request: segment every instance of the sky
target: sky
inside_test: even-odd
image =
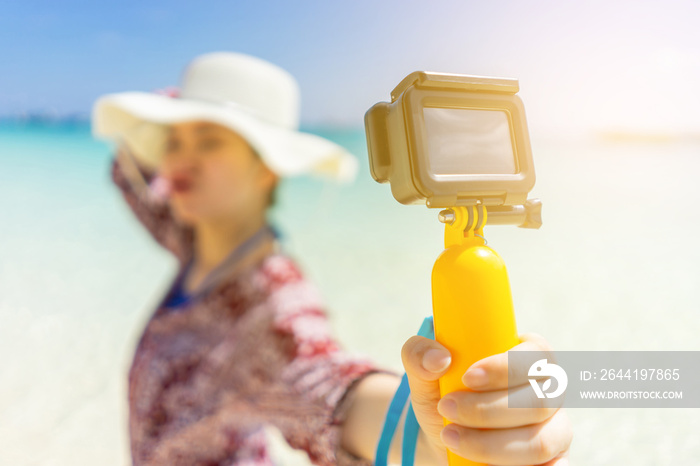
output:
[[[621,130],[669,133],[700,133],[700,29],[700,2],[693,0],[636,1],[618,0],[568,1],[564,0],[416,1],[412,0],[296,1],[139,1],[0,1],[0,115],[34,112],[88,115],[95,99],[105,93],[136,90],[149,91],[177,84],[187,62],[202,52],[229,50],[253,54],[286,68],[298,79],[302,93],[302,122],[307,125],[346,125],[360,127],[365,111],[378,101],[389,99],[390,91],[410,72],[420,70],[518,78],[531,131],[575,131]]]

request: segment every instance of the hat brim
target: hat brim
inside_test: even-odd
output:
[[[226,126],[241,135],[259,154],[272,171],[283,177],[300,175],[307,173],[330,178],[342,182],[352,181],[358,172],[358,163],[356,158],[341,146],[317,135],[283,128],[265,122],[242,109],[227,105],[187,99],[181,99],[152,93],[136,92],[126,92],[102,96],[94,104],[92,118],[92,132],[95,137],[116,141],[121,140],[130,145],[136,157],[143,163],[152,168],[158,167],[162,158],[167,125],[188,121],[208,121]]]

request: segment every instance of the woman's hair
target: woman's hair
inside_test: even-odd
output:
[[[267,208],[271,208],[275,206],[277,202],[277,190],[278,186],[276,182],[273,187],[270,191],[268,199],[268,203]]]

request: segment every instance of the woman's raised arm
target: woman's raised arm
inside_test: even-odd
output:
[[[186,263],[192,253],[193,245],[193,232],[192,228],[179,222],[174,216],[166,194],[163,190],[163,180],[154,172],[148,170],[125,150],[119,149],[111,163],[110,173],[112,181],[120,190],[125,200],[138,220],[160,245],[175,255],[181,263]]]

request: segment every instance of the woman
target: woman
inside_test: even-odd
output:
[[[318,294],[289,257],[281,250],[265,218],[279,177],[311,172],[345,180],[355,175],[356,163],[343,149],[324,139],[298,132],[298,89],[292,77],[277,67],[256,58],[234,53],[211,53],[196,58],[185,71],[179,98],[140,93],[124,93],[102,97],[94,107],[94,133],[121,143],[111,174],[134,213],[157,240],[177,257],[181,267],[175,282],[149,321],[136,350],[129,376],[130,436],[134,464],[272,464],[266,446],[264,426],[275,425],[292,447],[305,450],[314,464],[370,464],[386,410],[399,378],[343,352],[332,338]],[[447,396],[441,401],[436,380],[449,366],[450,354],[436,342],[415,336],[404,345],[402,356],[412,389],[412,399],[422,430],[417,452],[419,464],[444,464],[446,445],[469,459],[500,464],[564,464],[571,436],[567,419],[561,411],[544,409],[520,410],[515,415],[504,409],[502,392],[508,377],[502,354],[486,360],[465,380],[481,397]],[[538,336],[525,336],[524,350],[547,347]],[[443,430],[442,415],[456,422]],[[478,427],[499,427],[491,432]]]

